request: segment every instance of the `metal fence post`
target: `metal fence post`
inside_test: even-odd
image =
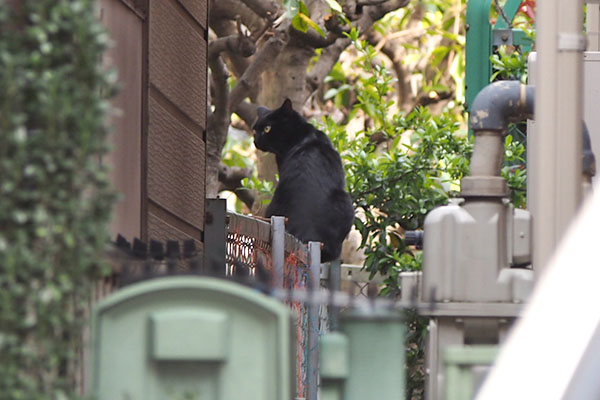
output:
[[[341,262],[339,259],[333,261],[329,264],[328,283],[328,289],[332,292],[337,292],[341,290]],[[332,305],[328,306],[329,326],[330,331],[337,331],[339,328],[339,307]]]
[[[225,275],[226,261],[226,242],[227,238],[226,215],[226,199],[206,199],[205,227],[204,232],[204,267],[205,271],[209,271],[218,275]]]
[[[492,72],[492,67],[489,58],[492,53],[492,30],[489,20],[490,8],[492,0],[486,0],[482,1],[468,1],[466,15],[467,30],[466,31],[466,51],[465,80],[466,88],[465,97],[467,109],[470,113],[472,103],[479,91],[489,83]]]
[[[319,330],[319,305],[314,304],[310,304],[308,311],[308,351],[307,392],[307,400],[317,400],[318,388],[318,352]],[[309,272],[308,290],[312,293],[319,290],[320,286],[321,250],[321,242],[308,242],[310,274]]]
[[[271,216],[271,249],[273,268],[273,284],[275,288],[283,288],[284,278],[285,248],[285,217],[279,216]]]

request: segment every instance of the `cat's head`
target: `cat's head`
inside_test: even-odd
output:
[[[293,110],[291,101],[287,98],[280,107],[272,110],[265,107],[258,107],[257,112],[258,117],[252,128],[254,132],[254,139],[255,145],[258,149],[278,154],[284,152],[301,139],[303,134],[305,121],[300,114]]]

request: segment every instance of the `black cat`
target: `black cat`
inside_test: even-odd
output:
[[[345,190],[345,178],[340,156],[327,136],[307,122],[300,114],[293,110],[290,99],[286,99],[280,108],[273,110],[260,106],[257,111],[258,118],[253,127],[255,144],[258,149],[275,154],[279,172],[279,181],[273,197],[266,211],[266,218],[274,215],[287,217],[286,230],[303,242],[314,241],[322,242],[324,246],[321,255],[321,262],[331,261],[339,257],[343,241],[349,232],[353,223],[354,211],[350,196]]]

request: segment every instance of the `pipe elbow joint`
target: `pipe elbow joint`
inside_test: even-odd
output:
[[[518,81],[497,81],[486,86],[476,97],[472,106],[470,116],[470,121],[471,127],[475,133],[483,131],[504,132],[507,128],[509,122],[516,121],[533,115],[534,107],[534,87],[522,84]]]

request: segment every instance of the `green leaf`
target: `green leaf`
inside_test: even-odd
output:
[[[285,12],[286,17],[291,19],[292,18],[298,14],[299,10],[299,0],[283,0],[283,5]]]
[[[302,20],[302,24],[299,25],[304,26],[302,27],[306,26],[306,30],[298,29],[305,33],[308,29],[308,27],[311,27],[323,37],[327,36],[326,35],[324,31],[307,15],[302,13],[299,13],[294,19],[294,21],[297,17]],[[292,22],[292,23],[296,29],[296,27],[293,21]]]
[[[309,16],[309,11],[306,5],[303,1],[299,1],[298,4],[299,8],[298,10],[298,14],[303,14],[301,15]]]
[[[331,88],[324,94],[323,98],[324,100],[328,100],[336,96],[339,92],[340,91],[336,88]]]
[[[302,32],[307,32],[310,26],[306,19],[311,20],[308,16],[309,12],[307,7],[303,1],[297,1],[297,11],[292,20],[292,26],[296,29]]]
[[[309,27],[309,26],[303,18],[301,18],[301,14],[298,13],[292,18],[291,22],[293,27],[299,31],[303,32],[304,33],[308,31]]]
[[[338,12],[338,13],[342,13],[343,12],[342,8],[338,2],[334,0],[325,0],[326,2],[332,10]]]

